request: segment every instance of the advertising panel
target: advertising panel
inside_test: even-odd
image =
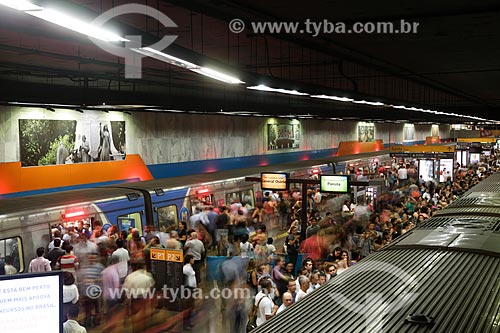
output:
[[[0,319],[2,332],[19,333],[46,332],[62,332],[62,280],[60,271],[53,272],[0,276]]]
[[[439,174],[440,172],[439,182],[446,182],[449,176],[453,181],[453,159],[441,159],[439,163],[440,163]]]
[[[429,181],[433,179],[434,179],[434,161],[432,160],[419,160],[419,178],[421,175],[424,181]]]

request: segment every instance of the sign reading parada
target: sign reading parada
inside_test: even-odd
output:
[[[390,153],[436,153],[445,152],[450,153],[455,151],[455,147],[450,145],[444,146],[407,146],[402,145],[398,146],[391,146],[390,149]]]

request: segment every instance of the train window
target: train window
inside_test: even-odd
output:
[[[126,214],[118,216],[118,218],[117,223],[119,231],[124,230],[128,231],[129,228],[134,228],[138,229],[140,234],[142,235],[142,222],[141,213],[139,212],[135,212],[137,213]]]
[[[241,203],[244,205],[248,204],[249,205],[253,207],[255,207],[255,202],[252,188],[248,190],[243,190],[241,193]]]
[[[157,209],[158,217],[158,221],[159,227],[161,232],[168,232],[171,230],[178,230],[178,214],[176,205],[170,205],[168,206],[160,207]]]
[[[253,207],[255,206],[255,201],[254,194],[252,189],[247,189],[249,190],[243,190],[240,192],[236,192],[226,193],[226,205],[230,205],[232,203],[237,201],[243,204],[243,205],[248,204]]]
[[[230,193],[226,193],[226,205],[230,205],[232,203],[237,202],[235,201],[240,201],[240,196],[238,192],[234,192]]]
[[[22,251],[22,243],[20,237],[12,237],[14,238],[0,239],[0,257],[3,263],[10,260],[12,265],[16,268],[17,272],[24,272],[24,265]]]

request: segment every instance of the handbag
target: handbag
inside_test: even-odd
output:
[[[256,306],[254,305],[247,324],[246,327],[246,332],[250,332],[257,327],[256,321],[257,317],[257,315],[260,303],[265,296],[259,300],[259,301]]]

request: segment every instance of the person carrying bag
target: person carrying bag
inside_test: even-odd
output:
[[[250,332],[257,327],[257,323],[256,323],[259,307],[261,300],[262,302],[263,297],[258,301],[257,305],[253,305],[253,306],[249,314],[249,319],[246,328],[246,332]]]

